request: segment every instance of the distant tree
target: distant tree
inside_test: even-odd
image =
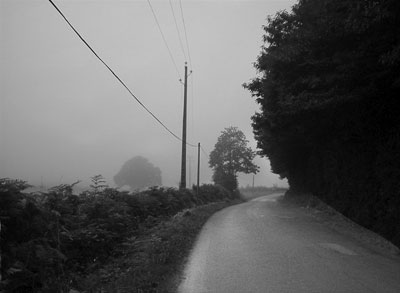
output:
[[[145,158],[140,156],[137,156],[124,163],[124,164],[118,174],[114,176],[114,180],[117,186],[121,187],[127,185],[132,189],[139,189],[147,187],[158,186],[162,184],[161,170],[157,167],[156,167]]]
[[[238,186],[237,179],[237,173],[241,172],[246,174],[258,172],[258,167],[252,162],[256,154],[251,148],[247,146],[248,141],[242,131],[235,127],[229,127],[222,131],[214,148],[210,155],[209,164],[214,172],[213,177],[213,181],[217,184],[221,185],[231,191],[235,190]]]

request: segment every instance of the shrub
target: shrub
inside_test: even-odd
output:
[[[1,238],[2,248],[2,281],[0,291],[4,288],[8,292],[67,292],[71,286],[80,282],[82,274],[86,274],[107,259],[124,239],[152,227],[167,217],[172,216],[183,210],[207,203],[232,199],[233,195],[221,186],[202,185],[197,196],[193,190],[155,187],[138,193],[122,192],[106,186],[103,181],[94,183],[91,190],[76,194],[72,191],[75,184],[57,186],[43,193],[29,194],[23,192],[29,185],[24,181],[5,179],[0,179],[0,218],[2,225]],[[102,178],[99,174],[96,179]]]

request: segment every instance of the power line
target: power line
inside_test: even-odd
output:
[[[202,145],[200,145],[200,148],[205,156],[208,157],[208,154],[204,149]]]
[[[162,31],[161,27],[154,10],[152,5],[151,4],[150,0],[147,0],[148,3],[154,17],[156,23],[158,27],[162,37],[165,45],[169,53],[171,59],[174,65],[179,77],[180,77],[179,72],[171,51],[166,40],[165,36]],[[196,145],[188,143],[187,141],[184,141],[184,143],[192,147],[197,147]],[[182,139],[179,140],[183,141]],[[190,60],[190,55],[189,58]],[[172,9],[172,6],[171,7]],[[173,9],[172,10],[173,12]],[[174,15],[174,12],[173,13]]]
[[[191,104],[191,132],[194,133],[194,120],[195,122],[194,115],[194,103],[195,99],[194,94],[194,77],[192,72],[191,77],[191,94],[190,98]]]
[[[163,127],[173,136],[180,141],[182,141],[182,139],[173,132],[158,118],[138,99],[128,87],[121,79],[107,64],[92,48],[85,40],[69,21],[66,17],[61,11],[55,4],[52,0],[49,0],[49,1],[70,27],[81,40],[97,58],[112,74],[124,87],[129,93],[147,112]],[[196,147],[196,146],[187,142],[185,142],[188,146]]]
[[[185,37],[186,41],[187,48],[189,59],[190,67],[193,68],[192,66],[192,62],[190,52],[189,45],[188,41],[187,34],[186,26],[184,16],[182,5],[182,1],[180,0],[179,0],[181,15],[184,28]]]
[[[182,39],[181,37],[179,28],[177,22],[173,7],[172,2],[173,1],[169,0],[169,2],[172,13],[174,19],[175,25],[177,32],[179,40],[180,46],[181,49],[185,59],[185,62],[187,58],[186,55],[182,41]]]
[[[158,27],[158,28],[168,52],[173,64],[178,75],[179,79],[181,79],[180,74],[178,68],[174,59],[171,51],[169,47],[164,34],[158,21],[157,17],[153,8],[151,4],[150,0],[147,0],[148,3],[151,10],[156,23]]]

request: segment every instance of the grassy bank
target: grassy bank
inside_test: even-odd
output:
[[[317,197],[307,193],[299,193],[288,191],[281,200],[281,203],[286,205],[297,206],[304,208],[314,217],[320,222],[334,230],[342,234],[346,235],[355,239],[367,247],[384,254],[393,255],[399,255],[400,249],[394,244],[388,240],[370,230],[363,227],[350,219]]]
[[[179,278],[186,260],[201,228],[211,215],[220,210],[226,207],[240,202],[240,200],[234,200],[208,204],[190,209],[187,209],[145,231],[140,236],[127,239],[123,246],[121,255],[109,261],[106,266],[90,275],[86,280],[86,284],[88,291],[97,292],[175,292],[179,283]]]
[[[270,187],[260,186],[257,186],[253,187],[243,187],[239,189],[240,195],[244,200],[248,201],[259,197],[276,193],[285,193],[287,190],[287,188],[279,187]]]

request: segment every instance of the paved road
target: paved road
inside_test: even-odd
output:
[[[381,254],[371,249],[354,239],[331,229],[301,208],[284,206],[275,200],[280,196],[276,194],[224,209],[215,215],[207,222],[202,231],[191,255],[179,288],[180,293],[230,292],[308,292],[400,292],[400,257]]]

